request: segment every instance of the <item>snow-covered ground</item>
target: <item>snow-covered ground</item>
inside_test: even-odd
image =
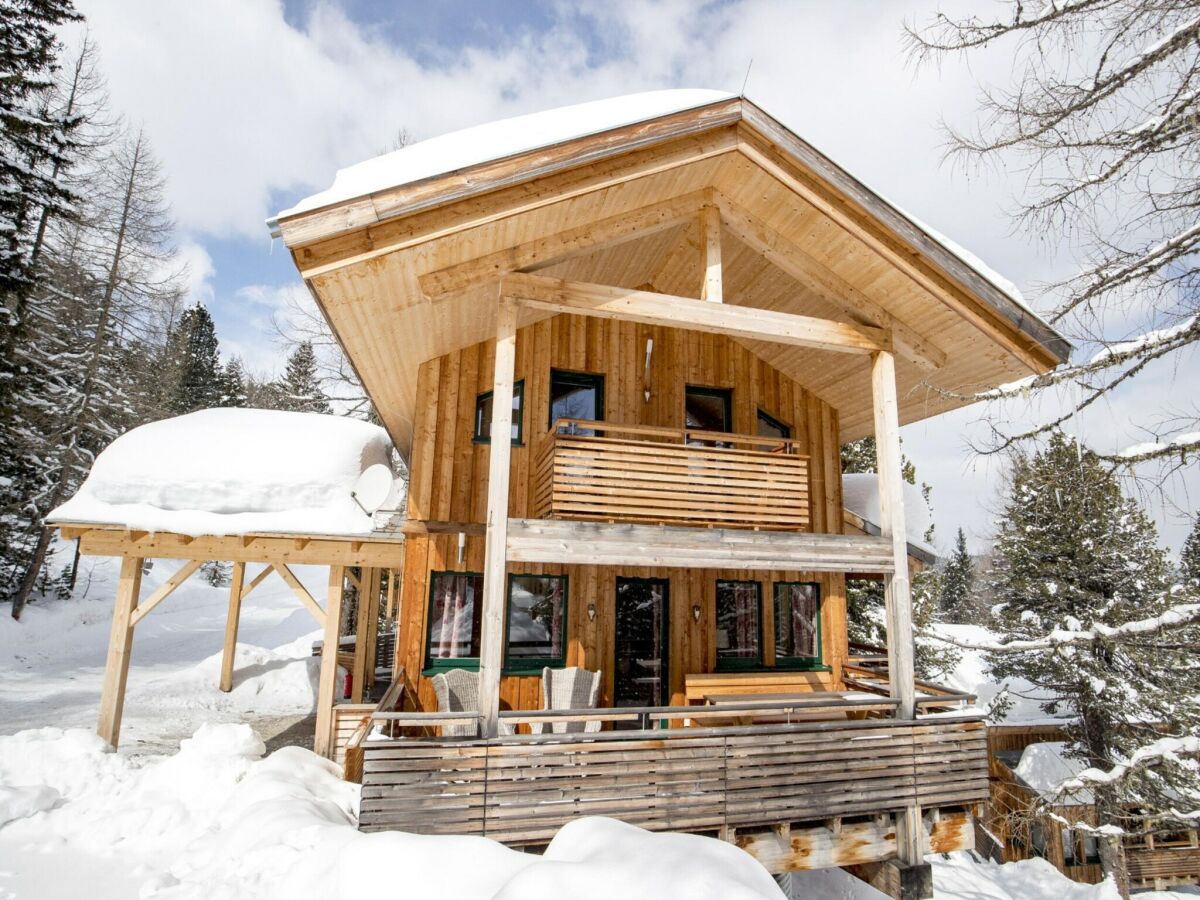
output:
[[[93,733],[107,642],[116,568],[112,560],[90,562],[80,581],[81,600],[33,604],[18,625],[0,617],[0,873],[0,900],[77,898],[105,900],[188,900],[192,898],[341,898],[435,893],[450,898],[779,898],[783,896],[759,865],[733,846],[698,836],[649,833],[608,819],[583,819],[563,829],[543,857],[520,853],[482,838],[358,833],[354,826],[358,787],[342,782],[335,767],[299,746],[286,746],[267,755],[262,739],[311,715],[315,674],[310,648],[318,629],[284,583],[271,576],[249,597],[243,609],[234,691],[224,695],[216,689],[228,591],[190,580],[138,626],[122,733],[122,753],[110,753]],[[1041,860],[998,866],[961,853],[932,859],[937,897],[952,900],[1111,900],[1111,886],[1075,886]],[[867,900],[883,896],[840,870],[793,875],[792,897],[808,900]],[[987,675],[977,654],[967,653],[953,679],[957,685],[981,692]],[[147,594],[173,573],[176,563],[158,562],[144,580]],[[323,588],[324,570],[296,568],[313,592]],[[961,637],[986,637],[964,625]],[[1143,895],[1166,900],[1182,893]]]

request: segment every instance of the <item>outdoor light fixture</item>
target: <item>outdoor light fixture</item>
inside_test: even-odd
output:
[[[646,347],[644,371],[644,400],[648,403],[651,397],[651,382],[650,377],[651,363],[651,359],[653,347],[653,338],[647,338]]]
[[[694,621],[698,623],[700,621],[702,612],[700,605],[697,604],[692,606],[692,616]]]
[[[587,614],[589,622],[593,622],[595,620],[597,612],[595,603],[588,603],[587,610]]]

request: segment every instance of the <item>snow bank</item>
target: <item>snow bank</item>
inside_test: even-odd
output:
[[[523,853],[478,836],[433,837],[400,833],[360,834],[355,827],[358,787],[341,780],[336,765],[302,748],[287,747],[262,760],[263,746],[246,724],[203,727],[172,756],[138,761],[107,751],[101,740],[83,730],[39,729],[0,739],[0,791],[38,800],[0,830],[0,877],[41,867],[39,857],[51,853],[78,869],[118,858],[141,882],[136,895],[143,900],[206,900],[210,898],[352,898],[393,896],[401,883],[405,893],[447,896],[462,900],[536,900],[687,897],[691,900],[778,900],[783,896],[765,870],[747,854],[727,843],[694,835],[656,834],[607,818],[579,819],[561,830],[542,857]],[[97,883],[94,900],[126,896]],[[51,893],[55,875],[44,872],[41,897]]]
[[[732,94],[714,90],[682,89],[645,92],[578,104],[491,122],[437,136],[340,170],[330,188],[306,198],[277,216],[285,217],[468,167],[627,125],[732,98]]]
[[[843,474],[843,504],[846,509],[878,527],[881,520],[878,478],[876,474]],[[937,550],[924,539],[932,523],[929,507],[918,486],[903,481],[905,521],[907,542],[933,556],[937,556]]]
[[[383,429],[361,421],[329,415],[245,409],[210,409],[141,426],[118,438],[96,458],[89,475],[75,496],[49,514],[50,522],[113,525],[148,531],[168,531],[188,535],[224,535],[264,532],[350,535],[370,533],[373,521],[352,499],[351,492],[362,471],[374,464],[390,465],[391,442]]]
[[[1062,742],[1041,742],[1029,745],[1024,750],[1014,773],[1032,789],[1042,796],[1055,792],[1060,785],[1080,775],[1086,767],[1082,761],[1067,755],[1067,744]],[[1069,795],[1065,795],[1057,802],[1062,805],[1090,805],[1094,799],[1090,792],[1080,791]]]

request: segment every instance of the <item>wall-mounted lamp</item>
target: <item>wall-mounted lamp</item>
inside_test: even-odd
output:
[[[462,566],[465,554],[466,536],[465,532],[459,532],[458,536],[457,555],[457,563]]]
[[[644,401],[648,403],[651,397],[651,359],[653,347],[653,338],[647,338],[646,346],[644,370]]]
[[[594,622],[597,612],[595,603],[589,603],[587,607],[587,615],[589,622]]]
[[[700,605],[697,604],[692,606],[692,616],[694,621],[698,623],[701,619],[702,611]]]

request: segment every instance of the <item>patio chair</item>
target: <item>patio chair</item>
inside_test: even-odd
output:
[[[432,679],[439,712],[478,712],[479,707],[478,694],[479,674],[461,669],[452,669],[446,672],[434,675]],[[478,737],[477,726],[470,723],[442,725],[441,730],[443,737],[455,736]],[[498,724],[500,734],[512,734],[514,730],[512,725],[502,721]]]
[[[555,669],[545,667],[542,674],[543,709],[596,709],[600,685],[601,672],[594,672],[578,667]],[[600,730],[601,721],[573,722],[550,722],[552,733],[596,732]],[[543,734],[543,723],[530,723],[532,734]]]

